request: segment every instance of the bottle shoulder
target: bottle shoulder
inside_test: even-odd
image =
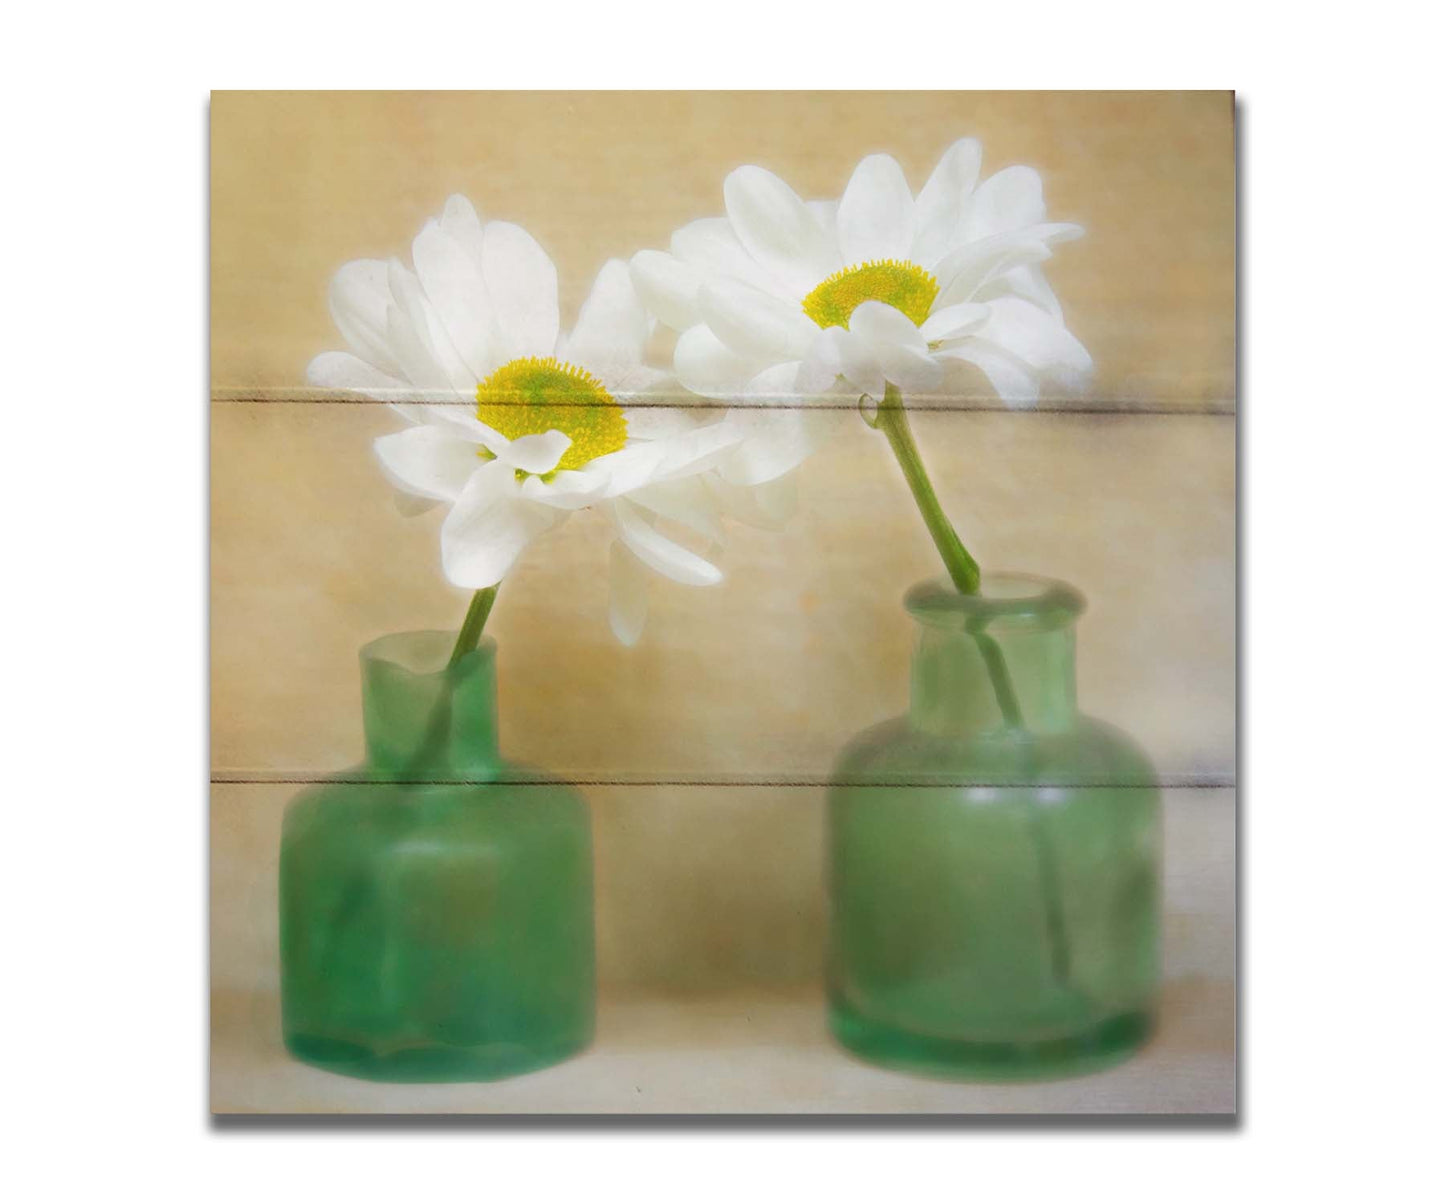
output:
[[[834,766],[834,784],[901,781],[907,780],[925,784],[934,777],[948,781],[1042,783],[1153,786],[1158,777],[1146,753],[1130,735],[1112,725],[1085,715],[1067,732],[1045,735],[996,729],[953,738],[919,730],[905,714],[865,730],[846,745]]]

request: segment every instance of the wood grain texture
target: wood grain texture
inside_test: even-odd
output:
[[[657,580],[642,642],[631,650],[616,644],[607,625],[606,522],[591,513],[578,516],[531,548],[504,585],[488,630],[498,639],[503,749],[566,776],[643,778],[824,777],[847,738],[904,708],[913,625],[900,604],[905,588],[941,569],[885,440],[845,410],[832,416],[836,434],[800,471],[798,515],[782,532],[734,526],[719,587],[689,588]],[[970,413],[918,415],[914,423],[944,503],[984,565],[1064,577],[1091,599],[1078,631],[1082,707],[1133,732],[1170,778],[1232,779],[1234,764],[1234,421],[1220,416],[1077,416]],[[212,760],[218,775],[313,774],[342,769],[360,756],[358,647],[385,632],[458,625],[467,597],[441,579],[437,516],[401,517],[374,464],[369,441],[402,421],[380,407],[217,404],[212,407]]]

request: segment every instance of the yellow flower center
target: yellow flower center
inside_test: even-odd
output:
[[[599,456],[620,450],[627,444],[627,423],[621,407],[598,381],[584,369],[550,358],[527,357],[510,361],[495,370],[477,386],[477,419],[511,440],[556,429],[573,441],[556,466],[556,471],[578,469]]]
[[[917,264],[891,259],[865,262],[843,269],[824,280],[803,299],[802,306],[806,314],[821,327],[846,326],[853,311],[863,301],[876,300],[898,309],[918,326],[924,322],[939,291],[936,278]]]

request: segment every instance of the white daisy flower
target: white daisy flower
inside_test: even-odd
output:
[[[541,246],[517,224],[482,221],[466,198],[453,195],[413,242],[413,271],[397,261],[360,260],[345,265],[333,280],[330,312],[352,351],[322,353],[307,369],[312,385],[355,391],[390,402],[413,425],[374,442],[382,467],[414,513],[440,503],[451,506],[441,529],[442,565],[450,582],[475,591],[497,584],[531,542],[583,507],[605,512],[617,537],[611,548],[611,623],[619,639],[631,645],[639,637],[646,610],[646,568],[687,585],[710,585],[722,579],[718,567],[657,529],[663,518],[720,544],[719,515],[739,505],[701,478],[742,437],[720,415],[697,416],[661,407],[624,407],[619,398],[660,391],[672,378],[644,364],[644,346],[653,327],[620,260],[605,264],[570,333],[560,334],[556,269]]]
[[[1040,267],[1056,245],[1083,233],[1077,225],[1046,222],[1041,177],[1029,167],[1010,167],[979,183],[981,146],[969,138],[950,147],[916,198],[892,156],[872,155],[860,162],[839,202],[803,202],[785,182],[758,166],[734,170],[724,182],[725,217],[695,221],[674,233],[670,252],[640,251],[631,261],[632,278],[647,308],[680,333],[674,368],[682,385],[705,396],[740,400],[812,396],[835,389],[882,399],[887,382],[916,397],[952,392],[945,382],[950,369],[980,370],[1007,405],[1036,403],[1046,383],[1070,390],[1082,387],[1092,366],[1088,353],[1067,329]],[[815,423],[798,416],[753,422],[776,438],[770,468],[793,465],[807,453]]]

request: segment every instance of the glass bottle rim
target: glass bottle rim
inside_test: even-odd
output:
[[[981,628],[997,621],[1040,629],[1052,629],[1070,624],[1085,610],[1086,603],[1082,592],[1062,581],[1023,572],[983,572],[979,594],[961,594],[948,578],[933,578],[913,586],[904,597],[905,607],[918,621],[934,627],[965,629],[970,627]]]
[[[386,634],[371,641],[361,647],[360,656],[363,666],[384,664],[390,669],[418,678],[440,676],[445,670],[457,637],[457,631],[433,630],[419,630]],[[476,658],[477,663],[488,661],[495,655],[496,641],[490,636],[483,634],[476,649],[469,652],[458,662],[458,670],[468,665]]]

